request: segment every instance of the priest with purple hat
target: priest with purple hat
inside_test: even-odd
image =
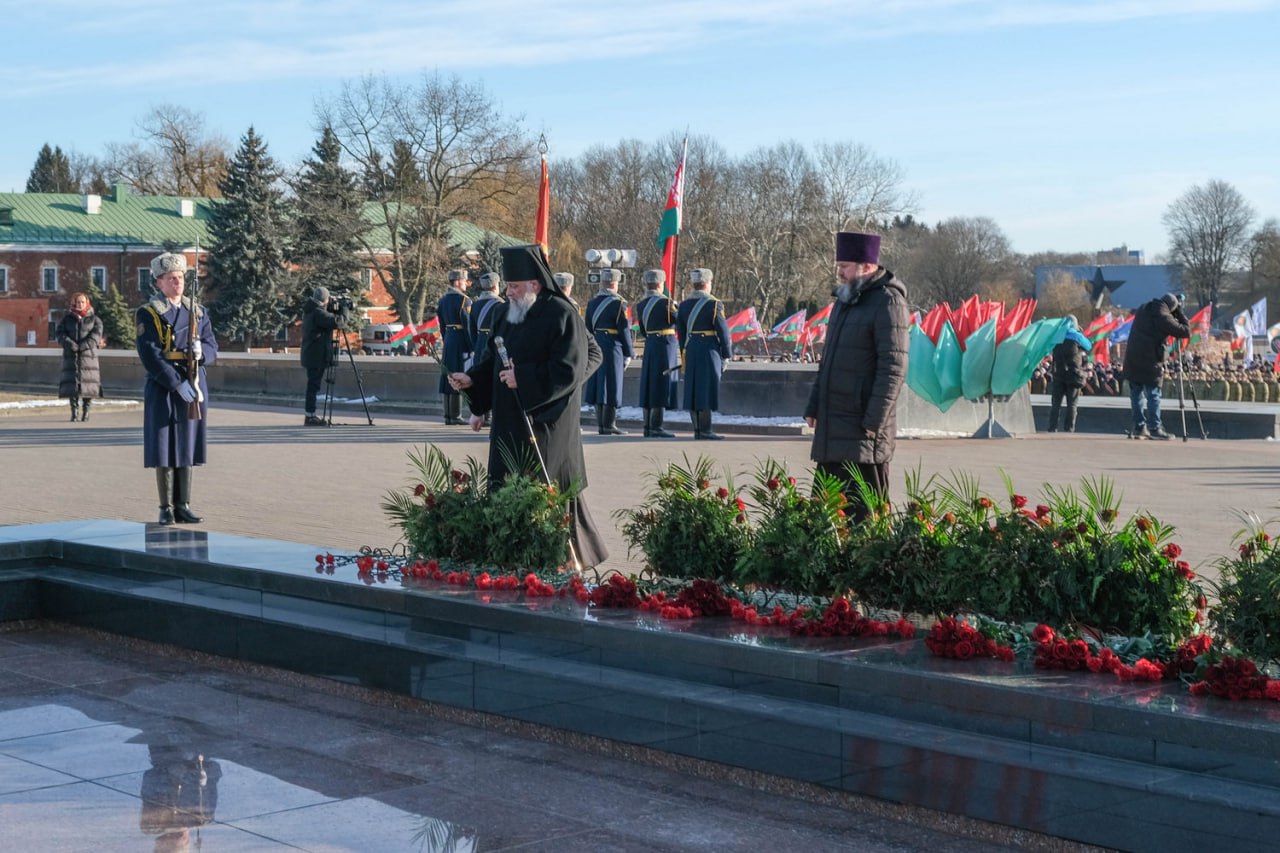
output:
[[[507,281],[507,303],[494,309],[498,313],[484,351],[477,351],[471,369],[449,374],[448,381],[455,391],[466,391],[470,401],[472,429],[479,430],[486,412],[491,416],[490,447],[488,467],[491,488],[496,488],[508,476],[510,462],[518,464],[534,477],[542,476],[535,459],[529,459],[531,427],[551,482],[562,490],[586,488],[587,481],[581,434],[582,385],[600,363],[600,353],[587,345],[590,337],[583,320],[554,277],[536,245],[502,247],[502,277]],[[608,553],[580,491],[571,505],[571,536],[577,555],[583,566],[599,566]]]
[[[807,424],[814,430],[811,456],[820,471],[840,478],[845,484],[844,493],[850,502],[849,515],[855,522],[866,518],[869,512],[855,484],[854,470],[880,496],[887,499],[889,466],[896,445],[896,404],[906,376],[909,344],[909,314],[904,284],[879,263],[880,236],[868,233],[837,232],[835,242],[837,285],[822,358],[804,414]]]

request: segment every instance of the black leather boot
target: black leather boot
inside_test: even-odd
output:
[[[721,440],[724,438],[717,434],[712,430],[711,417],[711,410],[700,410],[696,413],[698,417],[699,431],[695,438],[706,440]]]
[[[647,438],[652,436],[652,432],[653,410],[649,408],[643,408],[643,436]]]
[[[75,422],[78,418],[78,408],[79,400],[75,397],[70,397],[70,422]]]
[[[647,435],[656,438],[673,438],[677,436],[663,428],[664,413],[664,409],[660,407],[651,410],[652,418],[648,422],[650,425]]]
[[[600,434],[617,436],[626,435],[627,433],[619,429],[616,424],[617,410],[616,406],[605,405],[601,407],[602,422],[601,420]]]
[[[89,413],[91,404],[91,400],[88,398],[83,398],[81,405],[81,415],[80,420],[83,422],[89,420]]]
[[[156,470],[156,480],[160,504],[158,524],[163,525],[172,525],[175,521],[171,503],[171,497],[174,487],[173,468],[159,467]]]
[[[191,481],[192,469],[188,467],[174,468],[174,518],[178,523],[191,524],[201,523],[202,519],[193,512],[189,505],[191,490]]]

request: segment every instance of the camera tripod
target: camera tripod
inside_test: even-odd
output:
[[[335,337],[331,342],[330,356],[325,377],[326,389],[321,418],[327,426],[334,426],[333,417],[333,401],[338,361],[338,341]],[[342,348],[345,350],[354,375],[367,420],[370,427],[374,425],[363,386],[362,378],[353,356],[350,346],[347,331],[341,328],[337,330],[341,337]]]

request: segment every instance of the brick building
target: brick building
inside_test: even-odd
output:
[[[209,212],[216,199],[133,195],[126,184],[115,184],[110,194],[0,193],[0,347],[52,346],[51,334],[76,292],[105,293],[114,284],[132,308],[147,300],[154,290],[148,263],[165,245],[176,246],[194,267],[198,245],[202,272],[210,240],[208,229]],[[393,301],[386,289],[378,253],[372,255],[361,276],[370,305],[364,313],[370,323],[391,323]],[[456,220],[450,223],[450,243],[465,250],[476,248],[487,234],[482,228]],[[279,344],[295,346],[301,333],[296,323],[280,331]],[[502,243],[520,242],[504,235],[496,235]]]

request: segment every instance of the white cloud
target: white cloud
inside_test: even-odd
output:
[[[0,76],[0,99],[25,98],[66,90],[106,91],[112,89],[361,75],[370,71],[400,74],[424,68],[463,70],[680,54],[725,44],[778,46],[796,42],[838,44],[860,39],[886,39],[905,35],[1106,22],[1175,16],[1255,12],[1280,6],[1275,0],[1082,0],[1028,3],[1009,0],[901,0],[894,2],[811,0],[705,0],[655,0],[646,4],[602,4],[593,0],[434,2],[330,0],[326,2],[213,0],[177,14],[170,0],[48,0],[15,10],[5,23],[39,29],[41,21],[58,26],[57,54],[46,43],[10,54]]]

